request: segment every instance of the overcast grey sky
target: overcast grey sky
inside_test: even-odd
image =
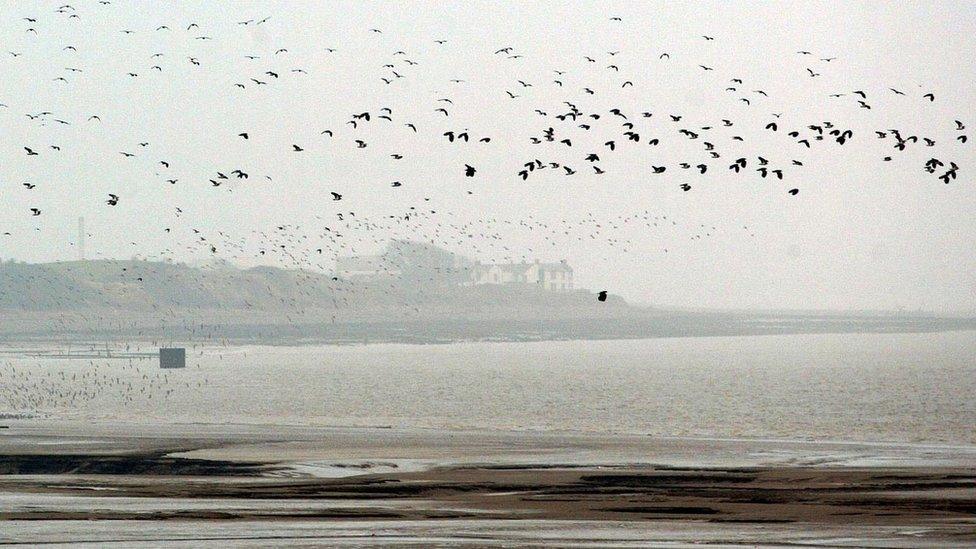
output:
[[[329,264],[311,251],[330,244],[324,226],[343,233],[341,253],[371,252],[390,237],[426,239],[487,261],[529,258],[570,260],[580,286],[611,291],[634,301],[691,307],[976,310],[976,131],[976,2],[556,2],[224,2],[186,3],[77,1],[63,14],[57,2],[3,1],[0,41],[0,234],[0,257],[36,262],[75,259],[77,217],[86,218],[88,257],[165,257],[196,262],[212,255],[193,228],[218,245],[218,256],[243,264],[289,265],[309,253],[308,267]],[[844,147],[825,141],[806,151],[784,132],[827,120],[856,134]],[[736,157],[759,155],[788,170],[783,182],[733,174],[726,168]],[[604,140],[623,142],[622,129],[608,110],[617,107],[662,144],[605,149]],[[914,145],[901,154],[872,132],[891,128],[937,140],[935,148]],[[565,100],[603,116],[588,134],[552,118],[566,110]],[[703,177],[676,164],[702,157],[701,140],[713,141],[723,154]],[[540,171],[524,182],[515,174],[534,157],[575,167],[577,176]],[[947,186],[921,168],[930,156],[959,164],[959,177]],[[549,125],[575,137],[574,147],[530,144]],[[448,143],[442,132],[465,130],[492,143]],[[435,212],[395,225],[384,218],[412,207]],[[240,168],[251,178],[213,187],[207,179]],[[682,139],[675,129],[714,126],[698,141]],[[370,230],[347,228],[348,212],[376,225]],[[596,175],[582,156],[599,151],[604,175]],[[365,110],[375,118],[355,131],[346,121]],[[954,120],[963,120],[972,140],[959,144]],[[865,90],[871,110],[859,108],[853,90]],[[289,253],[259,253],[273,243],[286,243]],[[375,119],[383,106],[393,110],[392,123]],[[478,167],[476,178],[464,178],[465,163]],[[386,85],[391,63],[402,77]],[[519,59],[493,53],[509,45]],[[651,174],[651,165],[668,165],[665,174]],[[110,192],[121,198],[115,207],[105,204]],[[271,16],[263,25],[236,23]],[[781,131],[762,129],[775,119]]]

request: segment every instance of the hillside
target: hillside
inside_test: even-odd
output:
[[[162,262],[101,260],[51,263],[46,264],[0,263],[0,309],[32,311],[67,311],[89,309],[111,309],[141,311],[164,309],[253,310],[294,312],[304,310],[365,310],[388,307],[447,307],[480,308],[533,306],[561,308],[583,305],[595,300],[595,295],[585,291],[548,292],[529,286],[500,286],[490,285],[463,287],[431,280],[419,284],[414,280],[407,284],[395,279],[372,282],[343,280],[321,273],[265,267],[241,269],[226,266],[206,269]],[[604,306],[623,306],[622,300],[612,297]]]
[[[79,341],[140,339],[182,341],[320,342],[325,343],[400,342],[430,343],[465,340],[622,339],[654,337],[746,335],[791,333],[906,332],[976,329],[976,320],[968,318],[941,318],[933,315],[683,312],[631,307],[616,295],[600,303],[594,293],[583,290],[550,292],[531,285],[494,285],[458,286],[439,277],[400,279],[345,280],[321,273],[265,267],[242,269],[226,266],[203,268],[161,262],[104,260],[42,264],[0,263],[0,342],[35,340]]]

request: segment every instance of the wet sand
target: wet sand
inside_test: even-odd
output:
[[[272,544],[478,545],[505,544],[624,546],[649,542],[795,545],[799,544],[916,546],[976,545],[976,449],[969,447],[740,440],[664,439],[627,435],[239,426],[78,425],[13,420],[0,436],[0,543],[57,542],[200,545],[230,539],[235,545]]]

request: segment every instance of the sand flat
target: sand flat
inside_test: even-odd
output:
[[[972,447],[767,440],[693,439],[531,432],[235,426],[104,424],[74,425],[22,419],[0,436],[0,544],[33,541],[142,544],[209,544],[233,540],[235,545],[410,545],[489,546],[493,544],[625,546],[656,540],[677,545],[705,542],[731,545],[803,543],[919,547],[976,544],[976,463]]]

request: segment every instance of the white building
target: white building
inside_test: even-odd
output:
[[[447,285],[473,286],[490,284],[497,285],[524,285],[540,287],[548,291],[567,291],[573,289],[573,270],[565,260],[553,263],[545,263],[540,261],[502,264],[482,264],[430,245],[404,241],[392,241],[381,255],[367,256],[341,257],[337,259],[335,275],[346,280],[360,279],[395,278],[405,281],[418,280],[428,284],[435,280]]]
[[[523,284],[541,286],[544,290],[555,291],[573,290],[573,270],[564,260],[557,263],[544,263],[537,261],[530,263],[496,264],[486,264],[476,263],[472,266],[469,281],[466,285],[481,285],[486,284],[509,285]]]

